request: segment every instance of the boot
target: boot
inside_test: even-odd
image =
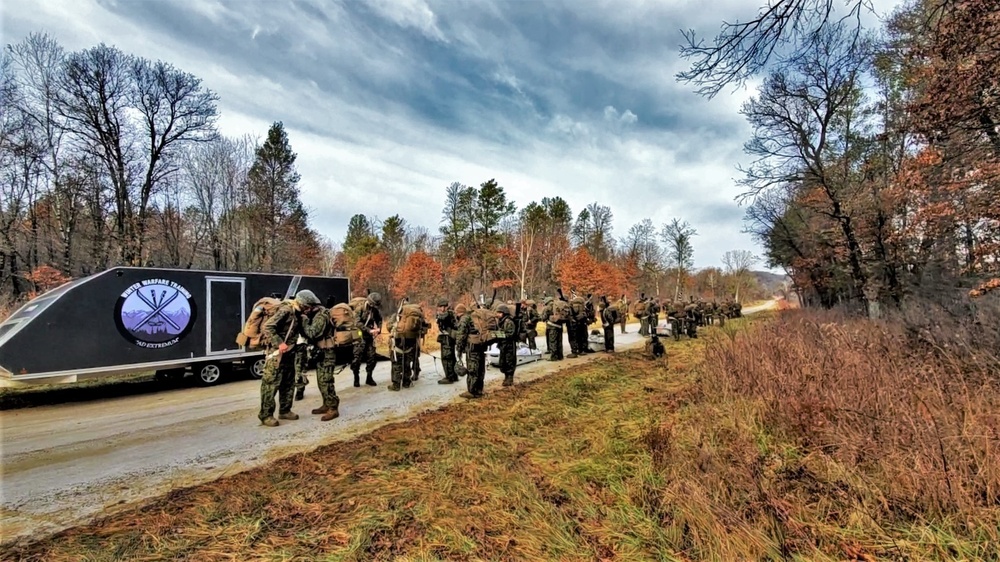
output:
[[[355,387],[359,387],[361,386],[360,381],[360,377],[359,372],[354,372],[353,375],[354,379],[353,380],[353,386]]]
[[[328,406],[324,405],[320,407],[312,410],[311,412],[313,415],[324,414],[331,410]]]
[[[406,380],[404,379],[402,383],[402,387],[405,388],[410,388],[411,386],[411,380]]]
[[[566,358],[570,359],[579,357],[579,355],[575,353],[571,353],[567,355],[566,354]]]
[[[504,382],[503,380],[502,386],[512,386],[513,384],[513,374],[509,374],[511,375],[505,375]]]
[[[279,422],[272,416],[262,420],[261,424],[265,426],[271,427],[275,427],[279,425]]]
[[[286,412],[288,413],[283,413],[279,414],[278,419],[285,420],[295,420],[299,419],[299,416],[293,412]]]
[[[304,399],[304,389],[303,387],[299,387],[296,392],[295,397],[295,401],[299,401]]]
[[[322,416],[321,421],[329,421],[338,417],[339,417],[339,409],[333,408],[335,409],[330,409]]]
[[[443,378],[438,380],[437,383],[442,385],[451,384],[452,384],[458,381],[456,380],[452,380],[447,378]]]
[[[394,383],[393,383],[387,388],[391,391],[398,391],[400,390],[400,386],[398,384]]]
[[[419,376],[419,371],[414,371],[411,376],[411,381],[415,381],[418,380]]]
[[[367,378],[365,384],[369,386],[377,386],[377,384],[374,380],[371,373],[367,373]]]
[[[468,399],[473,399],[480,398],[483,396],[480,394],[473,394],[467,391],[460,394],[460,397]]]

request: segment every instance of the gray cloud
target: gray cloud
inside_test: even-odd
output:
[[[102,41],[149,58],[166,60],[196,75],[221,96],[222,133],[263,135],[272,121],[283,120],[298,158],[303,195],[316,229],[336,240],[343,237],[348,217],[359,212],[384,217],[397,213],[436,232],[445,188],[452,180],[474,185],[495,177],[520,206],[545,196],[561,195],[577,210],[595,200],[613,207],[617,235],[647,216],[659,225],[675,216],[686,218],[701,232],[695,243],[697,265],[717,265],[724,250],[755,247],[741,229],[742,210],[733,202],[735,165],[742,159],[741,146],[749,131],[736,111],[749,90],[707,101],[674,80],[674,74],[687,65],[677,55],[680,28],[698,28],[712,36],[723,18],[752,16],[755,7],[742,0],[722,0],[706,11],[699,3],[632,3],[612,5],[602,1],[524,2],[429,0],[297,0],[290,2],[80,0],[67,4],[52,1],[6,4],[3,31],[7,42],[15,42],[35,30],[48,31],[69,49],[85,48]]]

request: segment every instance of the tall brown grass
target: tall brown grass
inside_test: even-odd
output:
[[[706,349],[705,392],[723,403],[750,402],[760,413],[763,426],[798,445],[800,455],[813,460],[805,464],[824,474],[824,480],[840,482],[840,491],[877,524],[900,528],[923,522],[932,528],[945,519],[956,533],[1000,541],[1000,522],[996,516],[1000,505],[1000,308],[995,301],[982,303],[914,304],[880,322],[850,318],[835,312],[790,311],[751,330],[719,338]]]

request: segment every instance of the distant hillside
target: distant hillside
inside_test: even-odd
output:
[[[767,294],[773,294],[777,292],[783,287],[786,282],[790,281],[789,277],[783,274],[779,274],[763,271],[753,271],[752,273],[762,288],[764,288]]]

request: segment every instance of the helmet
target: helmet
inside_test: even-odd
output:
[[[445,307],[449,306],[449,302],[447,298],[442,298],[438,300],[437,305],[437,306],[441,307]]]
[[[463,304],[457,304],[455,308],[455,313],[459,315],[464,315],[467,311],[467,307]]]
[[[544,305],[548,305],[552,303],[553,302],[553,298],[551,297],[545,297],[544,301],[543,302]]]
[[[510,311],[509,307],[505,304],[500,305],[496,307],[496,312],[498,312],[505,315],[510,315]]]
[[[300,305],[305,306],[317,306],[321,304],[321,302],[311,290],[302,290],[297,293],[294,300]]]
[[[377,292],[372,292],[367,297],[370,303],[378,307],[381,303],[381,295]]]

